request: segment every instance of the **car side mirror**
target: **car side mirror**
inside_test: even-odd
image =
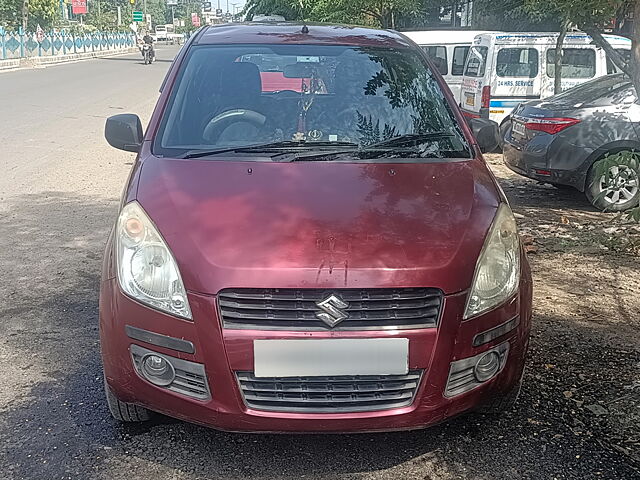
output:
[[[474,136],[482,153],[490,152],[496,149],[500,144],[499,137],[499,128],[497,123],[491,120],[483,118],[472,118],[468,120],[468,124],[471,129]]]
[[[140,118],[134,114],[118,114],[108,118],[105,125],[105,138],[110,145],[118,149],[133,152],[138,152],[142,144],[143,136],[143,130]]]

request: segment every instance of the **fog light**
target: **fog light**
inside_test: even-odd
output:
[[[481,357],[477,362],[474,368],[474,375],[479,382],[485,382],[494,376],[498,371],[500,367],[500,357],[498,353],[494,351],[491,351]]]
[[[166,386],[171,384],[175,377],[175,372],[171,363],[161,356],[153,354],[148,354],[143,357],[141,364],[141,369],[142,373],[147,380],[152,383],[159,386]]]

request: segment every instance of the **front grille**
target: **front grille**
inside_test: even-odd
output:
[[[404,407],[412,403],[422,375],[422,370],[414,370],[405,375],[345,376],[338,376],[258,378],[251,372],[236,372],[237,376],[247,407],[258,410],[288,412],[333,413],[375,411]]]
[[[437,326],[442,300],[442,291],[431,288],[398,288],[396,289],[338,289],[334,290],[318,289],[228,289],[220,291],[218,296],[220,311],[224,328],[231,329],[288,330],[372,330],[428,328]],[[333,294],[350,305],[342,310],[349,316],[332,329],[315,315],[323,311],[317,304]]]

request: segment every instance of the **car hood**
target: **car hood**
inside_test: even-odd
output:
[[[142,163],[136,197],[165,238],[177,261],[186,287],[189,291],[213,294],[226,287],[281,288],[312,288],[421,286],[438,287],[449,294],[469,288],[478,256],[500,200],[496,184],[482,160],[384,164],[378,163],[306,162],[292,163],[162,159],[151,156]]]

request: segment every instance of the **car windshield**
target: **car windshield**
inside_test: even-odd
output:
[[[251,147],[266,146],[270,148],[308,150],[321,146],[326,151],[360,152],[367,149],[416,158],[428,157],[447,158],[471,156],[469,148],[439,86],[419,52],[408,49],[305,45],[244,45],[224,46],[202,45],[192,48],[174,86],[154,142],[153,151],[156,155],[177,157],[214,155],[218,152]]]

